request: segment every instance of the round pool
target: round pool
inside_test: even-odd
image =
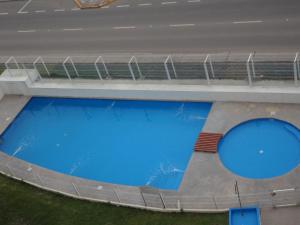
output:
[[[300,161],[300,130],[289,123],[280,120],[268,118],[250,120],[240,124],[229,131],[220,142],[218,148],[219,157],[224,166],[231,171],[236,174],[243,177],[255,179],[271,178],[277,176],[283,175],[299,165]]]

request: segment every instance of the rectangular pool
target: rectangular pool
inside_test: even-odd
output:
[[[31,163],[52,170],[66,174],[93,180],[125,185],[140,186],[147,185],[162,189],[178,189],[192,153],[195,141],[204,124],[211,107],[211,103],[173,102],[84,99],[49,98],[33,97],[1,136],[0,145],[1,151]]]
[[[243,209],[237,208],[231,208],[229,212],[229,225],[260,225],[260,213],[259,208],[241,208]]]

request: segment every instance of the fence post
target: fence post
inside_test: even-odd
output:
[[[20,64],[22,65],[22,69],[24,69],[25,73],[26,73],[29,79],[32,83],[34,82],[31,77],[27,70],[25,65],[23,64],[25,63]]]
[[[128,67],[129,69],[133,80],[137,80],[135,78],[134,72],[133,74],[133,70],[131,66],[131,62],[136,58],[133,56],[132,56],[128,63]]]
[[[159,195],[162,202],[163,207],[165,210],[166,206],[165,201],[164,202],[163,196],[161,192],[159,192]]]
[[[218,210],[218,205],[217,207],[215,196],[212,197],[216,210],[217,208]]]
[[[80,194],[76,186],[72,181],[71,183],[78,197],[80,197]]]
[[[113,187],[112,189],[119,203],[121,203],[120,198],[117,192]]]
[[[68,70],[67,69],[65,64],[68,60],[70,56],[69,56],[64,60],[63,64],[62,64],[65,71],[69,79],[70,81],[71,79],[71,77]]]
[[[36,175],[38,179],[41,184],[41,186],[45,186],[44,185],[41,178],[39,174],[37,173]]]
[[[293,63],[294,71],[294,81],[296,86],[298,83],[298,78],[300,79],[299,63],[298,54],[298,52],[297,52]]]
[[[8,170],[12,177],[16,177],[10,168],[7,162],[6,166],[8,169]]]
[[[209,58],[208,56],[209,59],[210,67],[213,78],[215,78],[215,75],[212,63],[211,56],[209,55],[208,54]]]
[[[171,56],[170,54],[170,60],[173,70],[175,78],[177,79],[177,75],[173,61],[172,57]]]
[[[179,211],[183,211],[181,207],[181,203],[179,198],[177,201],[177,207]]]
[[[209,54],[208,54],[205,59],[204,62],[204,64],[203,64],[205,72],[207,83],[210,84],[210,80],[207,66],[207,61],[209,57]]]
[[[140,193],[144,203],[145,207],[147,207],[147,204],[143,195],[142,191],[140,189]]]
[[[40,55],[33,63],[33,68],[34,66],[35,70],[37,70],[39,78],[42,80],[42,77],[38,71],[37,67],[36,66],[37,63],[40,59],[42,63],[42,64],[44,67],[44,68],[46,71],[49,77],[50,77],[50,74],[44,62],[41,57]]]
[[[8,65],[8,63],[11,63],[9,62],[13,60],[15,64],[17,67],[17,69],[20,69],[19,65],[16,60],[12,55],[8,60],[4,63],[6,68],[12,77],[13,75],[10,71],[10,69]]]
[[[171,78],[167,64],[168,60],[170,56],[170,54],[166,59],[164,63],[164,65],[167,75],[168,80],[171,80]]]
[[[79,76],[79,74],[76,67],[75,66],[75,65],[71,57],[69,56],[70,61],[75,72],[77,76],[78,78]]]
[[[246,63],[248,78],[249,86],[252,86],[252,79],[250,65],[250,61],[252,57],[252,53],[251,52]]]

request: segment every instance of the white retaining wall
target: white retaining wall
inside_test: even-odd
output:
[[[0,76],[0,87],[5,94],[13,94],[37,96],[69,97],[86,98],[102,98],[125,99],[163,100],[194,101],[205,101],[258,102],[281,103],[300,103],[300,86],[287,86],[281,82],[274,82],[260,86],[234,85],[221,85],[187,84],[169,83],[157,81],[157,83],[151,83],[131,81],[132,82],[125,81],[121,83],[113,81],[83,80],[57,80],[34,82],[38,77],[38,72],[34,70],[19,70],[14,72],[19,75],[12,77],[8,74]]]

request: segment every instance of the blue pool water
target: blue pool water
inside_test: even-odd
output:
[[[259,209],[257,208],[244,208],[240,209],[230,209],[229,214],[229,225],[260,225],[260,218]]]
[[[270,178],[282,175],[290,171],[299,165],[300,161],[300,130],[292,125],[283,121],[269,118],[257,119],[248,121],[237,126],[230,130],[224,137],[219,144],[218,150],[220,159],[225,167],[234,173],[243,177],[259,179],[262,178]]]
[[[193,146],[197,137],[203,126],[211,106],[211,103],[193,103],[146,101],[136,101],[81,99],[37,98],[32,98],[8,129],[1,135],[0,149],[6,153],[40,166],[66,174],[99,181],[121,184],[139,186],[147,185],[163,189],[174,189],[178,188],[193,150]]]

